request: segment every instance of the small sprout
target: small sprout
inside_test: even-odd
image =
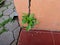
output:
[[[7,31],[4,26],[9,22],[12,22],[12,18],[8,18],[10,19],[5,20],[1,23],[0,24],[0,28],[3,27],[3,28],[0,32],[1,35],[2,33]]]
[[[5,26],[6,23],[7,25],[7,23],[12,21],[12,18],[8,18],[10,19],[5,20],[1,23],[0,24],[1,28],[3,26]]]
[[[0,32],[1,35],[2,33],[7,31],[4,27]]]
[[[0,0],[0,7],[3,6],[5,0]]]
[[[0,16],[0,19],[3,15],[2,13]]]

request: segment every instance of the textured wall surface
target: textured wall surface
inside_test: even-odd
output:
[[[59,30],[60,30],[60,0],[31,0],[31,13],[34,13],[36,18],[37,18],[37,21],[38,19],[40,23],[36,26],[36,28],[41,29],[49,30],[47,29],[52,30],[56,30],[54,31]],[[15,3],[16,9],[19,15],[20,22],[22,25],[21,21],[22,17],[21,19],[22,15],[23,12],[28,12],[28,0],[15,0]]]

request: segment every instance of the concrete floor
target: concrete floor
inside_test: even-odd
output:
[[[8,22],[4,27],[5,27],[7,31],[3,32],[4,33],[0,34],[0,45],[16,45],[17,39],[19,34],[20,28],[17,20],[14,20],[14,22]],[[0,23],[1,23],[5,20],[10,19],[8,18],[13,18],[13,17],[18,15],[15,9],[15,8],[13,0],[5,0],[5,1],[4,5],[0,8],[0,15],[4,15],[0,17]],[[3,27],[0,27],[0,31],[1,30]]]

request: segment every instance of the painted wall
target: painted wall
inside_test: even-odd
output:
[[[60,0],[31,0],[31,13],[34,13],[36,18],[37,18],[37,21],[38,19],[40,23],[36,25],[36,28],[39,29],[49,30],[47,29],[52,30],[59,31],[60,29]],[[28,13],[28,0],[14,0],[15,5],[17,12],[19,15],[20,25],[22,25],[21,21],[22,17],[21,19],[22,15],[23,11],[24,12]]]

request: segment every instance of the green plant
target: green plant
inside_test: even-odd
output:
[[[22,23],[23,25],[26,24],[27,22],[26,31],[28,31],[32,28],[35,27],[33,26],[37,24],[37,21],[35,17],[34,18],[34,14],[29,14],[23,13],[22,19]],[[23,26],[23,27],[24,27],[25,26]]]
[[[8,18],[10,19],[4,20],[1,24],[0,22],[0,27],[4,26],[10,21],[12,21],[12,18]]]
[[[7,31],[4,26],[3,28],[0,32],[1,35],[2,33]]]
[[[0,5],[3,1],[5,0],[0,0]]]
[[[0,0],[1,3],[2,0]]]
[[[2,13],[0,16],[0,19],[3,15]]]
[[[2,33],[7,31],[4,26],[9,22],[13,21],[12,20],[12,18],[8,18],[10,19],[5,20],[1,23],[0,24],[0,28],[3,27],[3,28],[0,32],[1,35]]]
[[[6,0],[0,0],[0,7],[4,4],[2,3]]]

